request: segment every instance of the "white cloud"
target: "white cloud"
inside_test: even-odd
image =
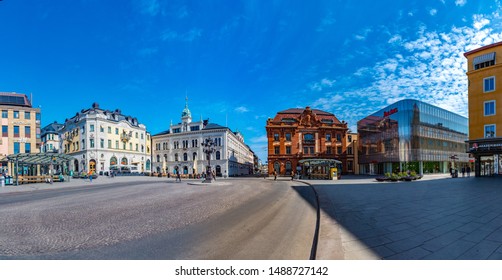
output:
[[[321,91],[327,88],[329,88],[333,87],[333,86],[336,81],[337,80],[330,80],[326,78],[322,78],[320,82],[317,82],[309,84],[309,88],[313,91]]]
[[[372,67],[365,66],[355,70],[351,78],[335,77],[338,81],[336,85],[350,85],[336,88],[337,92],[326,93],[323,97],[318,98],[313,104],[326,111],[332,110],[339,119],[347,121],[351,127],[359,120],[391,103],[407,98],[417,99],[446,109],[467,117],[467,79],[465,73],[467,69],[467,62],[463,54],[468,51],[497,42],[502,41],[502,27],[496,31],[491,28],[492,22],[496,22],[497,12],[492,15],[474,16],[473,26],[453,27],[449,30],[434,31],[423,24],[411,39],[395,35],[387,43],[394,43],[374,47],[379,47],[385,50],[390,56],[375,63]],[[314,83],[314,89],[319,89],[321,83]]]
[[[316,30],[317,32],[321,32],[328,28],[336,23],[336,19],[333,16],[332,12],[329,12],[322,20],[319,26]]]
[[[157,0],[141,0],[138,2],[140,6],[141,12],[153,16],[157,15],[159,11],[159,4]]]
[[[431,16],[435,16],[437,13],[437,9],[430,9],[429,12]]]
[[[163,32],[161,36],[160,36],[163,41],[176,41],[191,42],[202,36],[202,30],[198,28],[193,28],[188,31],[189,32],[183,33],[179,33],[175,31],[171,30],[167,30]]]
[[[464,6],[467,2],[467,0],[455,0],[455,4],[458,6]]]
[[[234,111],[240,113],[250,112],[249,111],[249,109],[245,108],[247,107],[241,106],[236,108],[235,107]]]
[[[476,28],[478,30],[482,29],[485,26],[489,24],[490,24],[490,20],[480,15],[475,15],[473,16],[474,24],[473,23],[475,29]]]

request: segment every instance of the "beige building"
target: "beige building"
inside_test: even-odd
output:
[[[2,134],[0,140],[0,170],[10,175],[14,175],[13,166],[9,166],[6,159],[7,155],[23,153],[38,153],[40,150],[40,122],[41,116],[39,108],[33,108],[31,102],[25,94],[15,93],[0,92],[0,102],[1,118]],[[27,174],[36,174],[35,170],[29,170],[25,167],[28,170],[23,170],[22,173]]]
[[[99,174],[103,174],[112,170],[117,172],[148,173],[151,171],[151,142],[150,135],[146,130],[146,126],[138,122],[137,118],[122,114],[118,109],[113,111],[101,109],[97,103],[94,103],[91,108],[83,110],[70,119],[66,119],[59,132],[62,143],[61,148],[63,152],[76,158],[72,164],[71,169],[77,172],[87,172],[91,171]]]
[[[345,152],[347,158],[346,165],[344,169],[347,174],[352,174],[357,175],[359,174],[358,151],[358,147],[357,143],[358,139],[358,134],[356,133],[349,132],[345,135],[347,144]]]

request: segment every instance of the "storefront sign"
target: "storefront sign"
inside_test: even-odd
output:
[[[398,108],[394,108],[388,111],[385,111],[384,113],[384,117],[387,117],[398,112]]]
[[[470,149],[470,151],[479,151],[496,150],[502,150],[502,143],[489,143],[483,144],[473,143]]]

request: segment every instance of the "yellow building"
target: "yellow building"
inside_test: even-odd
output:
[[[502,42],[499,42],[470,51],[464,54],[468,61],[468,67],[467,71],[468,81],[469,121],[469,151],[475,158],[475,176],[483,176],[502,175],[502,68]]]
[[[13,166],[8,166],[6,156],[9,155],[23,153],[38,153],[40,150],[40,108],[33,108],[31,102],[25,94],[15,93],[0,92],[0,103],[2,134],[0,140],[0,171],[5,172],[9,175],[13,176]],[[35,174],[35,170],[27,170],[22,171],[23,174]]]

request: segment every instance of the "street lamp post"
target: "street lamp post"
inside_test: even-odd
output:
[[[206,157],[208,160],[208,165],[206,171],[206,177],[204,181],[202,182],[207,183],[212,183],[213,179],[212,176],[212,172],[211,168],[210,159],[212,153],[215,152],[214,143],[212,139],[210,138],[206,138],[201,144],[203,147],[203,151],[206,155]]]

